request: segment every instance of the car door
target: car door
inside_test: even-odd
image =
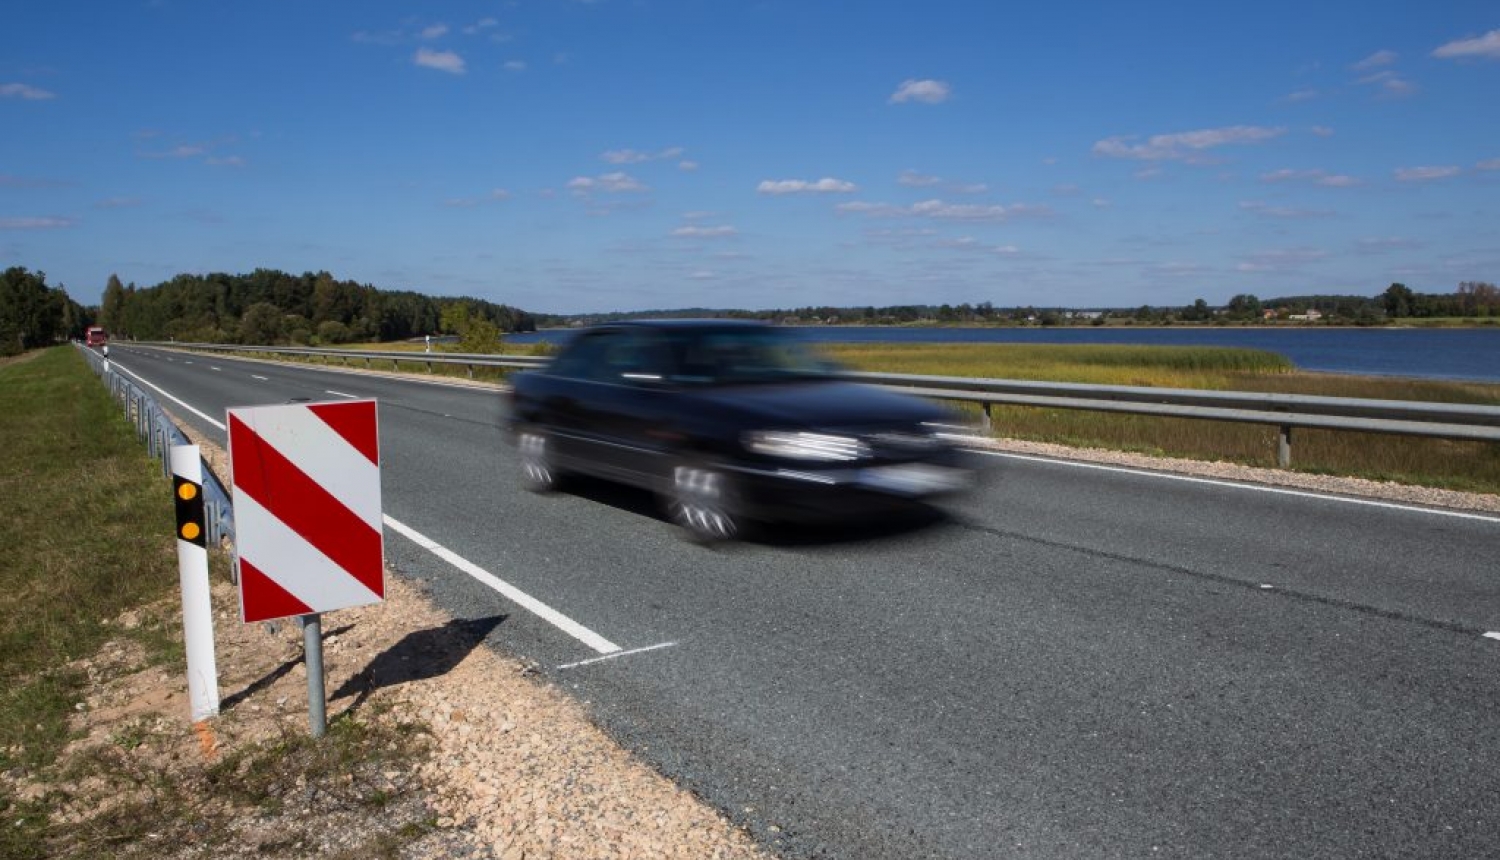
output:
[[[665,352],[661,337],[646,327],[621,327],[592,331],[579,335],[549,371],[552,378],[541,408],[553,440],[553,452],[562,468],[645,486],[664,445],[656,429],[665,419],[672,396],[665,383]]]

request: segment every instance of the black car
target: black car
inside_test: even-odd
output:
[[[523,481],[533,490],[551,490],[569,473],[587,474],[647,489],[661,497],[671,518],[701,540],[728,540],[748,521],[852,519],[960,490],[971,482],[960,452],[937,433],[940,425],[953,421],[949,412],[926,400],[839,379],[837,368],[822,359],[792,330],[754,322],[714,320],[627,321],[580,330],[545,368],[515,376],[509,422],[519,452]]]

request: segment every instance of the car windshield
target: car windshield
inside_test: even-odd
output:
[[[741,329],[722,329],[673,333],[671,339],[675,365],[674,381],[685,384],[728,385],[782,382],[826,376],[834,369],[833,365],[811,348],[807,342],[779,328],[747,328]]]

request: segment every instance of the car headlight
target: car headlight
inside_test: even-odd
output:
[[[761,455],[785,459],[816,461],[851,461],[868,457],[871,453],[869,446],[859,438],[803,431],[757,431],[744,434],[742,440],[748,450]]]

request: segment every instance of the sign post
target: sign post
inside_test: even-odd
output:
[[[219,713],[219,702],[208,561],[206,543],[205,512],[202,488],[202,464],[199,447],[195,445],[173,445],[169,455],[173,481],[179,564],[191,718],[196,723]]]
[[[320,738],[327,729],[320,613],[381,602],[384,595],[383,535],[376,402],[370,399],[228,409],[228,420],[242,617],[246,624],[297,615],[303,627],[312,735]]]
[[[321,633],[321,615],[316,613],[298,617],[303,629],[305,664],[308,676],[309,717],[311,733],[314,738],[320,738],[326,733],[326,700]]]

